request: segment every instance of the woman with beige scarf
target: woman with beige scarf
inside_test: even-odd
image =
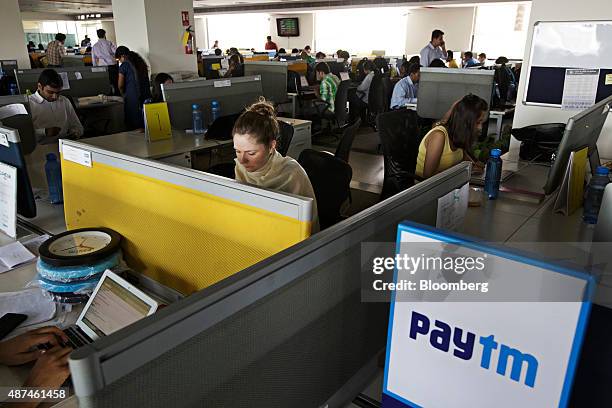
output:
[[[248,108],[237,120],[233,129],[233,143],[237,158],[235,170],[236,180],[257,186],[293,194],[313,199],[313,214],[312,233],[319,230],[316,200],[313,188],[306,173],[297,161],[289,157],[284,157],[276,151],[276,139],[279,132],[279,127],[273,106],[262,98]]]

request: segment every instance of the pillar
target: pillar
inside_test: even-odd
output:
[[[105,21],[101,21],[101,28],[105,30],[106,32],[106,39],[116,44],[116,36],[114,22],[110,20],[103,20]]]
[[[18,0],[2,0],[2,11],[0,14],[0,27],[2,27],[2,39],[0,42],[0,59],[5,60],[17,60],[19,68],[24,69],[30,69],[29,57],[27,52],[25,36],[23,28],[21,13],[18,4]]]
[[[193,30],[195,26],[192,0],[112,0],[114,21],[117,45],[124,45],[142,55],[149,63],[152,73],[179,71],[197,72],[197,63],[196,54],[186,54],[182,43],[182,38],[185,31],[182,20],[182,12],[186,11]]]

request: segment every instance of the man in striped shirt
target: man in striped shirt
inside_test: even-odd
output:
[[[53,68],[57,68],[62,66],[63,58],[65,54],[64,44],[66,37],[66,35],[62,33],[58,33],[55,37],[55,40],[49,43],[48,44],[46,54],[48,65],[48,67]]]
[[[328,109],[332,112],[334,112],[335,99],[340,79],[331,73],[328,64],[324,62],[320,62],[315,67],[316,79],[321,82],[317,93],[319,98],[329,104]]]

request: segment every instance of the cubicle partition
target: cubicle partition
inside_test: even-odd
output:
[[[172,127],[181,130],[192,129],[192,104],[199,104],[203,112],[205,124],[211,124],[211,102],[216,99],[219,103],[222,116],[234,114],[241,112],[250,104],[254,102],[263,94],[261,76],[246,76],[242,77],[213,80],[201,80],[162,85],[163,96],[168,105]]]
[[[287,62],[268,61],[245,61],[244,66],[244,71],[246,76],[250,76],[257,75],[261,76],[263,95],[268,99],[277,104],[288,102],[287,90],[288,64]]]
[[[395,242],[398,222],[408,219],[431,225],[435,224],[438,198],[469,182],[470,169],[468,163],[462,163],[429,179],[216,284],[167,307],[154,315],[72,353],[69,364],[80,407],[114,407],[118,406],[175,407],[343,407],[361,391],[379,369],[377,359],[385,345],[387,333],[388,304],[361,302],[361,244],[365,242]],[[272,230],[261,230],[260,239],[265,240]],[[394,255],[394,245],[389,245],[390,256]]]
[[[194,170],[121,154],[80,142],[62,140],[60,144],[66,225],[68,229],[88,227],[106,227],[114,229],[125,237],[123,250],[126,261],[133,269],[185,294],[189,294],[213,284],[310,236],[312,216],[312,199],[262,189],[232,180]]]
[[[55,68],[62,77],[64,81],[69,83],[64,83],[63,95],[69,96],[76,98],[91,96],[102,94],[111,95],[111,86],[109,77],[107,67],[101,67],[71,66],[69,67]],[[31,69],[27,70],[15,70],[16,78],[20,93],[24,95],[28,89],[32,93],[36,93],[38,79],[43,69]]]
[[[421,77],[419,83],[417,110],[418,115],[424,118],[441,119],[444,115],[451,107],[454,102],[471,93],[484,99],[490,106],[493,90],[494,72],[490,70],[481,70],[434,68],[421,68]]]

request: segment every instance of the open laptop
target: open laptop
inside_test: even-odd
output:
[[[76,349],[119,330],[141,319],[154,313],[157,309],[158,303],[147,295],[110,270],[106,270],[80,315],[75,325],[67,327],[64,331],[68,338],[71,346]]]

